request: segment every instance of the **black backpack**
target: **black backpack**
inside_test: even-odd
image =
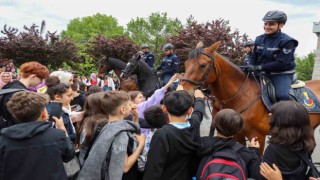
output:
[[[210,155],[206,160],[204,164],[203,169],[200,169],[200,180],[219,180],[223,179],[228,180],[246,180],[247,175],[246,164],[244,160],[238,155],[237,151],[244,147],[242,145],[238,143],[234,143],[234,145],[226,147],[224,145],[224,147],[219,149],[219,148]]]
[[[0,89],[0,102],[1,106],[3,104],[2,100],[4,95],[7,94],[14,93],[19,91],[23,91],[26,89]],[[15,122],[9,121],[8,121],[2,117],[1,113],[1,109],[0,111],[0,130],[4,128],[8,127],[15,124],[13,123]],[[0,107],[3,108],[5,107]]]

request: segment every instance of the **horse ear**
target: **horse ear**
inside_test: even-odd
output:
[[[203,47],[204,45],[202,41],[199,41],[197,44],[195,49],[197,49]]]
[[[217,42],[211,45],[208,49],[211,54],[215,51],[216,51],[219,46],[220,46],[221,42],[222,41],[217,41]]]

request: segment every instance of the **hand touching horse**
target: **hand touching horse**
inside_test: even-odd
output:
[[[197,48],[191,52],[188,59],[185,63],[185,74],[180,83],[183,87],[183,88],[193,94],[195,88],[207,86],[211,89],[212,96],[214,94],[218,102],[215,103],[219,105],[218,109],[229,108],[233,109],[241,114],[245,122],[245,126],[244,128],[237,138],[243,145],[245,142],[244,136],[250,139],[256,136],[261,146],[260,152],[262,153],[264,149],[265,137],[268,133],[269,129],[269,112],[263,103],[261,96],[261,91],[258,83],[255,78],[249,76],[243,72],[235,65],[216,52],[216,51],[221,42],[217,42],[207,48]],[[309,113],[312,127],[315,128],[320,124],[320,114],[313,113]]]

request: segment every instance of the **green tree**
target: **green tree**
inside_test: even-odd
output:
[[[136,19],[132,19],[127,25],[127,31],[131,39],[136,43],[140,45],[146,43],[152,46],[152,52],[156,55],[157,59],[163,54],[161,50],[166,41],[166,37],[172,36],[178,34],[179,30],[183,28],[181,21],[176,18],[173,19],[168,17],[166,13],[162,13],[156,12],[158,13],[153,13],[147,18],[143,18],[137,17]]]
[[[80,74],[87,74],[96,70],[97,70],[97,66],[94,59],[87,53],[87,49],[91,46],[90,42],[95,41],[96,36],[102,35],[105,37],[115,37],[124,34],[124,28],[121,26],[119,26],[116,18],[103,14],[97,13],[96,15],[72,19],[67,26],[67,30],[61,32],[62,37],[67,37],[73,39],[78,48],[78,55],[82,57],[84,63],[80,64],[73,64],[72,67],[75,67],[75,71]]]
[[[111,16],[106,15],[98,13],[92,16],[88,16],[81,18],[76,18],[71,20],[67,26],[67,30],[61,32],[61,36],[64,37],[68,37],[74,40],[74,41],[77,45],[80,44],[86,43],[95,38],[98,34],[102,34],[106,36],[107,37],[113,37],[124,34],[124,29],[123,27],[118,25],[117,19]]]
[[[313,69],[315,60],[315,52],[312,52],[307,55],[308,56],[300,57],[296,57],[296,70],[298,75],[298,79],[304,81],[311,80],[312,78]]]

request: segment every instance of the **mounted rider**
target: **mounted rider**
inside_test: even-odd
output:
[[[157,68],[158,72],[160,70],[162,70],[161,77],[163,81],[163,85],[167,84],[171,77],[177,72],[180,62],[179,58],[177,56],[173,51],[174,47],[171,43],[168,43],[163,46],[163,49],[162,49],[166,56],[163,59],[161,63]]]
[[[274,84],[276,97],[278,101],[285,100],[289,100],[289,91],[291,87],[292,82],[296,67],[294,54],[295,50],[298,45],[298,41],[289,36],[281,31],[285,24],[287,20],[287,15],[282,11],[274,10],[276,11],[270,11],[266,13],[262,20],[264,21],[264,29],[265,33],[255,38],[254,49],[252,55],[250,58],[250,65],[246,66],[248,71],[265,71],[267,75]]]
[[[246,54],[242,63],[240,64],[242,65],[246,65],[250,64],[250,57],[252,54],[254,46],[254,41],[248,41],[243,43],[242,44],[242,45]]]
[[[142,60],[148,64],[151,69],[155,72],[156,72],[154,67],[155,59],[154,55],[150,52],[150,46],[148,44],[144,44],[141,46],[141,50],[144,54],[141,60]]]

